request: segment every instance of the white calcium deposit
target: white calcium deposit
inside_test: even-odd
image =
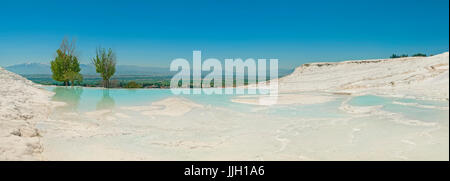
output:
[[[40,88],[32,82],[18,75],[7,71],[0,67],[0,160],[40,160],[41,158],[42,147],[40,141],[40,134],[34,125],[38,122],[47,119],[48,116],[51,110],[51,104],[48,98],[53,94]]]
[[[102,106],[102,89],[77,88],[81,94],[71,98],[68,89],[61,96],[76,100],[73,104],[67,103],[66,108],[51,108],[55,104],[48,100],[50,93],[39,88],[28,80],[0,68],[0,160],[449,160],[449,133],[448,110],[449,86],[449,52],[435,56],[306,64],[297,68],[292,74],[278,79],[279,95],[277,104],[269,106],[258,105],[258,95],[240,95],[214,102],[214,98],[224,98],[211,96],[169,96],[141,103],[146,97],[133,98],[134,94],[131,90],[112,90],[108,106]],[[165,90],[146,90],[135,91],[150,97]],[[123,101],[138,102],[135,106],[123,105]],[[372,100],[381,104],[370,104]],[[92,101],[100,98],[99,103]]]
[[[401,96],[419,98],[448,100],[449,96],[449,52],[430,57],[411,57],[391,59],[348,61],[332,63],[317,63],[305,64],[299,67],[291,74],[285,77],[279,79],[280,92],[322,91],[341,93],[366,94],[372,94],[392,96]]]

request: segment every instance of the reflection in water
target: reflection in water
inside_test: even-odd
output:
[[[56,109],[61,109],[67,111],[76,111],[80,102],[81,95],[83,92],[83,88],[79,87],[56,87],[51,91],[55,92],[55,94],[52,98],[53,101],[65,102],[66,104],[65,106],[59,107]]]
[[[101,100],[97,103],[97,107],[96,108],[97,110],[108,109],[113,109],[115,107],[115,103],[114,99],[110,96],[109,91],[109,89],[104,89],[103,91],[103,95]]]

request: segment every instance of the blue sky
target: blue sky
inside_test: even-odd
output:
[[[77,39],[78,53],[82,63],[89,63],[97,46],[110,47],[116,50],[119,64],[141,65],[163,67],[168,67],[173,58],[183,58],[192,59],[192,50],[201,50],[204,58],[278,58],[280,68],[292,68],[307,62],[326,61],[336,61],[353,59],[387,58],[393,53],[404,54],[420,53],[435,54],[448,51],[449,39],[449,0],[388,0],[290,1],[277,0],[267,1],[221,1],[217,0],[203,1],[136,1],[132,0],[120,1],[31,1],[2,1],[0,8],[0,66],[29,62],[48,62],[54,58],[55,52],[64,36]]]

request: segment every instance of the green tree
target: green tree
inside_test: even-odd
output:
[[[64,73],[64,79],[69,81],[69,83],[70,81],[72,86],[76,85],[75,84],[75,80],[79,85],[82,82],[83,78],[84,77],[80,74],[76,72],[71,71]]]
[[[116,68],[115,69],[116,63],[116,58],[115,53],[111,50],[113,49],[108,49],[108,51],[105,50],[107,49],[101,48],[97,48],[96,55],[97,56],[92,59],[92,62],[96,68],[96,72],[100,74],[103,80],[103,84],[105,88],[109,88],[109,82],[110,78],[114,75]]]
[[[67,85],[67,82],[65,78],[64,80],[64,74],[66,61],[64,58],[64,56],[61,51],[61,50],[58,49],[57,51],[57,55],[55,59],[56,60],[51,61],[51,65],[52,77],[55,81],[59,81],[64,82],[65,85]]]
[[[57,50],[57,54],[55,58],[51,63],[52,78],[57,81],[64,82],[64,85],[69,85],[69,81],[70,82],[74,83],[75,82],[70,80],[77,80],[81,83],[82,77],[79,73],[81,71],[80,66],[78,59],[78,57],[74,54],[75,50],[75,43],[73,40],[70,44],[66,37],[64,38],[59,49]]]

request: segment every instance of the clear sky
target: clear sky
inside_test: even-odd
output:
[[[55,56],[55,52],[64,36],[77,38],[78,52],[82,63],[89,63],[97,46],[110,47],[116,50],[119,64],[141,65],[163,67],[168,67],[173,58],[183,58],[192,59],[192,50],[201,50],[204,58],[278,58],[280,68],[291,68],[307,62],[326,61],[336,61],[353,59],[387,58],[393,53],[404,54],[420,53],[435,54],[448,51],[449,43],[449,0],[349,0],[285,1],[281,0],[263,1],[231,1],[227,0],[193,1],[136,1],[132,0],[120,1],[38,1],[2,0],[0,7],[0,66],[29,62],[48,62]]]

